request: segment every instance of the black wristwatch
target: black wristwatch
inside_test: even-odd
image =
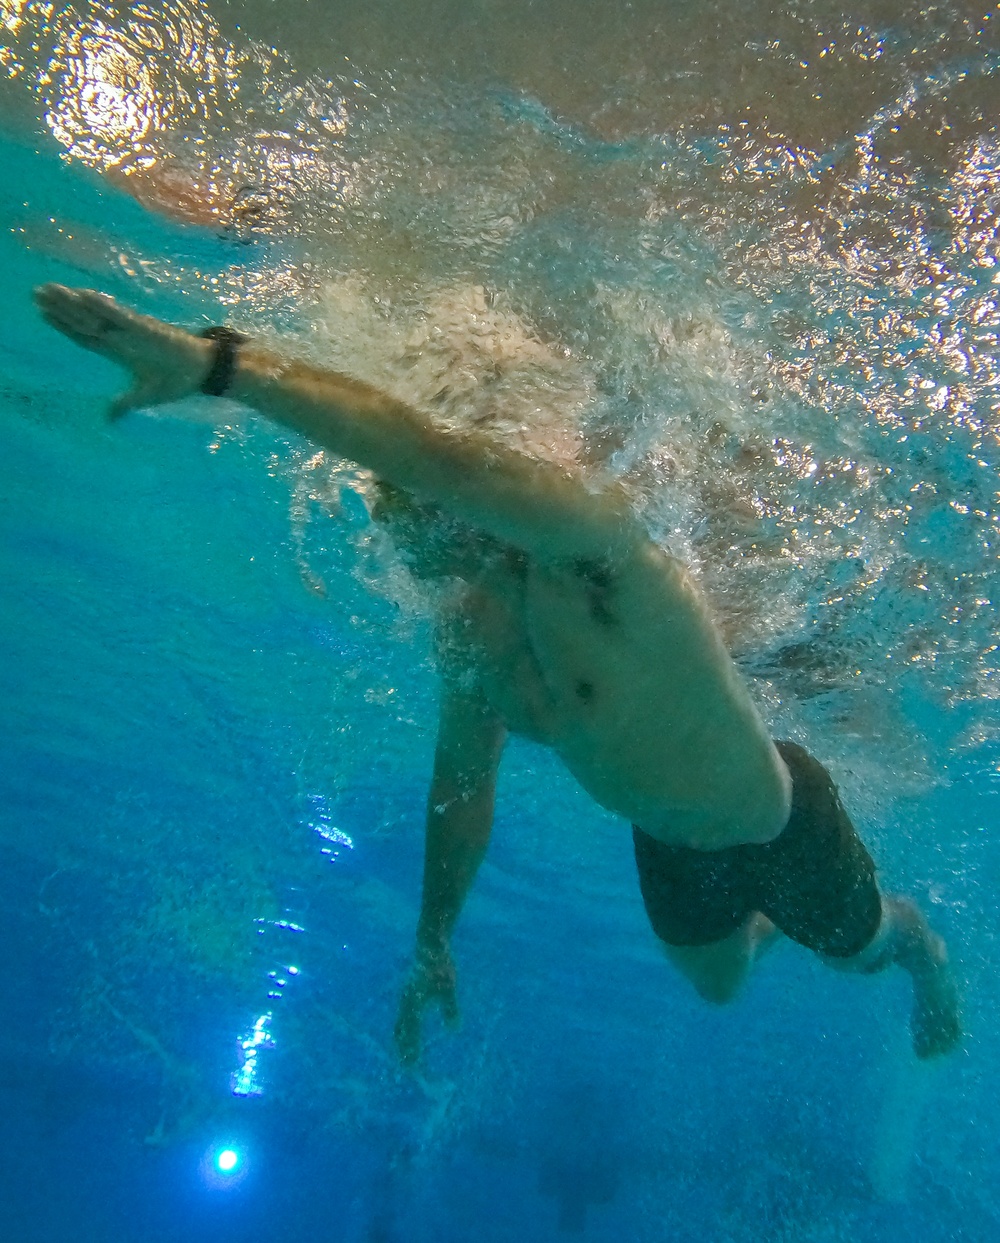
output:
[[[215,326],[204,330],[198,335],[213,342],[215,347],[211,366],[200,388],[201,393],[211,396],[224,396],[232,382],[236,363],[238,346],[248,340],[246,336],[227,326]]]

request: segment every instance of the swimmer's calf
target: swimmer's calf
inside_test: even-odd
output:
[[[911,1026],[914,1053],[922,1060],[945,1055],[958,1046],[962,1036],[958,988],[950,965],[944,940],[931,929],[925,917],[911,900],[894,895],[883,897],[883,917],[878,933],[870,945],[861,953],[850,959],[825,957],[824,961],[836,969],[857,974],[876,974],[896,963],[911,976],[913,991]]]

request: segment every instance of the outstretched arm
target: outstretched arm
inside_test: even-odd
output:
[[[452,516],[541,558],[619,558],[646,543],[645,535],[632,518],[625,492],[617,485],[592,490],[576,460],[554,461],[528,456],[482,429],[445,429],[424,412],[357,380],[290,359],[249,342],[241,347],[227,395],[423,500],[433,501]],[[198,392],[211,364],[212,346],[204,340],[152,318],[140,316],[98,292],[47,285],[36,291],[36,300],[46,321],[78,344],[118,363],[132,373],[133,386],[112,410],[119,415],[131,407],[173,400]]]
[[[420,1054],[422,1013],[430,1004],[439,1004],[448,1022],[458,1021],[454,968],[450,953],[450,936],[485,854],[492,827],[496,775],[506,735],[504,726],[476,688],[463,688],[455,677],[445,675],[433,776],[428,802],[422,903],[417,929],[415,963],[402,997],[395,1033],[401,1059],[415,1063]]]

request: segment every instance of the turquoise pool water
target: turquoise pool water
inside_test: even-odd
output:
[[[872,5],[854,20],[812,3],[773,16],[765,7],[413,6],[48,5],[2,0],[2,390],[3,748],[0,888],[6,985],[0,1086],[9,1135],[0,1174],[0,1233],[13,1241],[538,1239],[678,1240],[995,1239],[997,1228],[996,946],[998,405],[996,48],[986,10]],[[416,392],[448,373],[458,419],[502,342],[539,342],[547,362],[500,385],[516,423],[556,402],[575,403],[610,469],[630,478],[650,529],[696,568],[775,733],[800,738],[831,767],[890,887],[914,894],[953,947],[965,990],[964,1048],[930,1070],[911,1060],[904,981],[842,979],[788,944],[778,947],[731,1009],[707,1010],[669,970],[645,922],[623,827],[589,803],[550,756],[523,742],[508,749],[491,851],[456,937],[463,1025],[456,1034],[432,1024],[421,1074],[400,1071],[390,1036],[417,913],[424,801],[437,699],[425,597],[366,515],[363,477],[225,406],[194,411],[201,421],[139,415],[112,429],[101,412],[119,377],[42,327],[29,302],[34,283],[91,284],[192,328],[225,319],[304,354]],[[406,370],[415,333],[428,367]]]

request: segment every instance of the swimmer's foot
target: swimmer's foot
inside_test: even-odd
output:
[[[958,989],[949,962],[945,941],[932,931],[923,915],[913,903],[899,898],[892,900],[894,918],[899,932],[899,945],[895,959],[911,976],[914,994],[911,1028],[915,1054],[921,1060],[949,1054],[959,1043],[962,1035]]]
[[[72,289],[56,284],[46,284],[35,290],[35,300],[45,321],[80,346],[102,355],[129,371],[132,378],[131,388],[112,405],[111,416],[118,417],[134,408],[177,400],[198,391],[210,369],[214,348],[211,342],[150,317],[140,315],[122,306],[109,296],[92,290]]]
[[[924,1060],[950,1053],[960,1042],[961,1032],[958,990],[949,964],[944,940],[930,932],[926,965],[919,971],[913,971],[914,1002],[911,1025],[914,1048],[917,1057]]]

